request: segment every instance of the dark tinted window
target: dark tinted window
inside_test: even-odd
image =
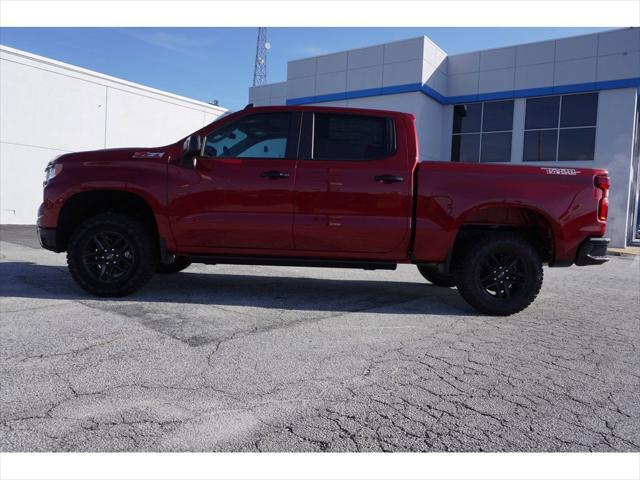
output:
[[[208,157],[264,158],[285,158],[291,117],[291,113],[267,113],[247,116],[222,127],[207,135],[205,143],[204,155]]]
[[[597,115],[598,93],[575,94],[527,99],[524,142],[523,161],[560,161],[593,160],[594,156]]]
[[[511,158],[511,132],[506,132],[502,133],[487,133],[482,135],[481,152],[480,162],[510,162]]]
[[[554,130],[548,130],[526,131],[524,134],[524,146],[523,161],[555,161],[557,141],[557,130],[553,129]]]
[[[479,162],[479,156],[480,134],[466,134],[464,135],[452,135],[452,149],[451,160],[457,162]]]
[[[314,143],[313,158],[320,160],[364,160],[380,158],[391,155],[395,150],[395,133],[392,120],[384,117],[362,116],[331,114],[315,114],[314,127]]]
[[[472,104],[463,104],[454,106],[453,133],[472,133],[479,132],[481,125],[482,103],[476,103]]]
[[[597,119],[597,113],[598,93],[589,93],[587,94],[566,95],[562,97],[562,103],[560,127],[595,126]]]
[[[590,160],[594,160],[595,136],[596,128],[578,128],[576,129],[561,129],[559,137],[558,156],[558,161]]]
[[[513,107],[514,103],[511,99],[506,101],[485,102],[484,107],[482,129],[483,132],[499,131],[508,131],[512,130],[513,118]]]
[[[513,100],[503,100],[490,102],[455,105],[452,132],[452,151],[451,160],[463,162],[509,162],[511,158],[511,139],[512,133],[514,104]]]
[[[550,97],[528,98],[526,104],[525,129],[554,128],[558,128],[558,121],[560,100],[559,96]]]

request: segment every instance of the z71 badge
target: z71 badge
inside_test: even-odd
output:
[[[161,158],[163,157],[165,152],[135,152],[132,157],[133,158]]]
[[[541,167],[541,169],[545,171],[547,174],[560,175],[576,175],[580,173],[580,171],[572,168],[555,168]]]

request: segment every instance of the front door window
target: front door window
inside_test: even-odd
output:
[[[204,151],[204,156],[212,158],[269,158],[274,159],[285,158],[286,154],[291,117],[291,113],[266,113],[246,116],[237,121],[217,129],[206,137]]]

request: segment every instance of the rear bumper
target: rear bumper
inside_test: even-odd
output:
[[[56,228],[48,228],[38,227],[37,229],[39,242],[42,247],[55,252],[60,252],[57,248],[56,241]]]
[[[610,238],[588,238],[580,246],[577,253],[575,263],[577,266],[596,265],[602,264],[608,261],[607,250],[608,245],[610,242]]]

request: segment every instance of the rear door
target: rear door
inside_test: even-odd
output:
[[[231,250],[238,253],[252,253],[247,250],[289,250],[293,248],[293,193],[300,113],[275,111],[264,113],[248,114],[218,127],[207,133],[201,154],[187,167],[178,164],[169,166],[169,188],[171,227],[178,245],[199,250]]]
[[[412,177],[406,151],[405,133],[391,116],[336,113],[328,111],[304,112],[299,160],[296,174],[295,193],[294,243],[297,250],[307,251],[330,252],[337,254],[359,254],[373,258],[403,258],[406,254],[409,240],[412,205],[411,195]]]

